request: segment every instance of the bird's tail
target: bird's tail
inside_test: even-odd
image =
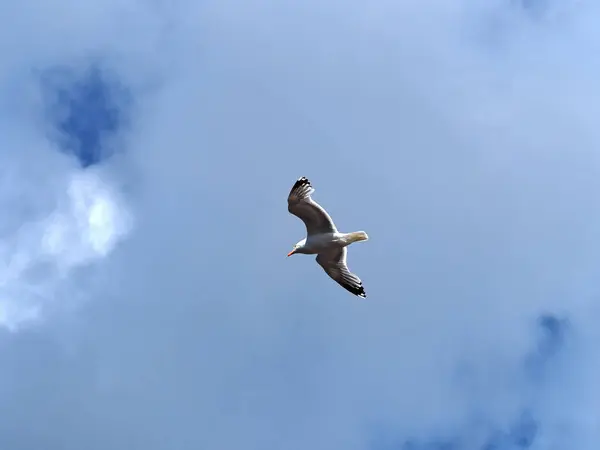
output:
[[[354,232],[348,233],[348,239],[350,243],[362,241],[365,241],[369,239],[367,233],[363,231],[358,231]]]

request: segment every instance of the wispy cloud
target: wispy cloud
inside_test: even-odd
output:
[[[53,301],[58,284],[69,283],[69,278],[77,268],[104,258],[113,250],[116,243],[130,231],[132,218],[124,202],[115,191],[94,172],[75,172],[63,176],[55,186],[55,205],[47,207],[48,211],[34,218],[21,217],[22,223],[15,229],[5,234],[0,247],[0,259],[2,263],[0,287],[0,324],[14,330],[24,322],[39,318],[43,308]],[[17,204],[19,208],[28,209],[27,198],[22,195],[5,200]],[[5,214],[18,214],[14,208],[5,208]]]

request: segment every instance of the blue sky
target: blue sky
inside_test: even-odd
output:
[[[598,278],[600,216],[596,199],[600,189],[598,57],[600,6],[590,1],[426,0],[419,2],[292,2],[227,0],[195,2],[53,0],[45,3],[25,1],[0,6],[0,183],[0,348],[3,364],[0,374],[0,447],[13,450],[54,449],[401,450],[596,450],[600,441],[600,377]],[[284,257],[305,232],[301,221],[287,213],[285,199],[295,179],[307,175],[316,187],[315,198],[327,208],[343,231],[366,230],[371,240],[351,247],[348,263],[365,283],[368,300],[356,299],[327,278],[311,256]]]

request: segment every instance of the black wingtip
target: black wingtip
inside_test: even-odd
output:
[[[300,177],[295,183],[290,191],[290,196],[294,196],[298,199],[311,194],[314,190],[308,178],[304,177]]]
[[[302,176],[296,182],[293,188],[294,189],[302,186],[306,186],[306,185],[310,187],[311,185],[310,181],[306,177]]]
[[[363,286],[361,285],[356,287],[344,286],[348,290],[355,295],[362,298],[366,298],[366,293]]]

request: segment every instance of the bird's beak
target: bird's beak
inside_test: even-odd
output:
[[[287,258],[288,257],[294,254],[295,253],[295,249],[291,251],[287,254]]]

